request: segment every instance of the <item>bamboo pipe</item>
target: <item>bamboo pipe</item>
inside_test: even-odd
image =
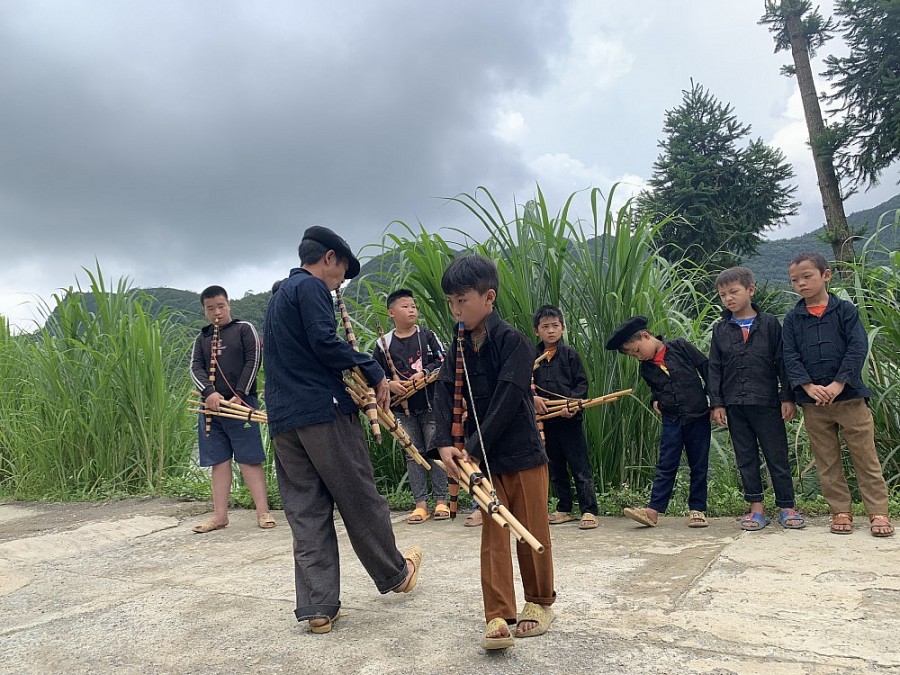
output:
[[[592,407],[614,402],[623,397],[632,393],[634,389],[627,389],[591,399],[581,400],[565,399],[557,401],[551,401],[547,403],[549,412],[538,417],[542,420],[548,420],[559,416],[566,412],[577,412]]]
[[[409,456],[428,471],[431,467],[427,460],[420,454],[418,450],[412,442],[408,434],[397,421],[395,416],[389,411],[385,411],[378,407],[378,413],[381,424],[385,426],[394,438],[398,441]],[[348,386],[346,389],[348,393],[359,406],[363,400],[357,383],[344,379]]]
[[[385,356],[386,363],[391,372],[391,381],[400,383],[401,379],[389,351],[382,327],[379,323],[376,327],[377,333],[379,337],[379,341],[382,352]],[[406,415],[409,416],[409,409],[407,399],[403,399],[400,403],[403,410]]]
[[[373,387],[367,385],[366,395],[362,409],[369,422],[371,430],[376,442],[380,444],[381,438],[380,428],[378,421],[376,397]],[[340,288],[335,291],[338,306],[348,342],[354,350],[358,352],[359,348],[343,298]],[[351,369],[362,377],[362,373],[358,366],[356,366]]]
[[[432,383],[437,380],[439,373],[437,369],[425,377],[426,378],[405,381],[403,385],[407,387],[407,393],[400,395],[395,395],[391,401],[391,407],[395,407]]]

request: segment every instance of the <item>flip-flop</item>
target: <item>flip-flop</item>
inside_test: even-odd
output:
[[[449,519],[451,514],[449,507],[443,504],[436,504],[433,516],[434,520],[444,520]]]
[[[505,619],[499,617],[489,620],[484,632],[481,645],[483,649],[490,651],[509,648],[514,646],[515,639],[511,630]],[[505,626],[509,635],[503,637],[488,637],[488,634],[500,629]]]
[[[743,517],[740,524],[741,529],[747,531],[755,531],[763,529],[770,524],[770,520],[766,518],[764,514],[756,512],[750,512]]]
[[[204,523],[198,524],[191,528],[194,533],[207,533],[216,530],[225,528],[228,524],[216,524],[213,520],[209,520]]]
[[[594,515],[590,513],[583,513],[579,525],[579,529],[583,530],[594,529],[598,527],[598,522]]]
[[[326,623],[315,625],[312,623],[315,619],[310,620],[309,624],[310,632],[316,634],[322,634],[329,633],[342,615],[341,611],[339,610],[333,617],[321,617],[322,619],[326,619]]]
[[[413,565],[413,570],[411,575],[408,579],[402,586],[394,589],[394,592],[401,593],[408,593],[415,588],[424,555],[420,546],[411,546],[403,551],[402,555],[404,559],[410,561]]]
[[[269,512],[268,512],[258,517],[258,527],[262,529],[270,529],[276,527],[276,522]]]
[[[657,523],[652,520],[647,514],[645,509],[641,508],[636,508],[638,509],[628,507],[628,508],[623,509],[623,515],[628,518],[648,527],[656,527]]]
[[[407,517],[406,522],[413,525],[417,524],[421,524],[428,520],[430,516],[426,509],[420,507],[416,507],[411,514]]]
[[[516,638],[523,638],[537,636],[546,633],[555,617],[552,609],[546,609],[535,603],[530,602],[526,602],[522,612],[517,618],[517,622],[531,621],[537,624],[535,627],[522,632],[515,631]]]
[[[786,508],[781,510],[778,519],[783,528],[788,529],[803,529],[806,525],[804,518],[799,512],[791,508]]]

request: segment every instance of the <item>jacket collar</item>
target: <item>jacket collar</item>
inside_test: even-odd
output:
[[[733,316],[733,312],[725,307],[722,313],[722,319],[726,321],[730,321]],[[758,305],[754,302],[751,302],[751,307],[757,314],[758,317],[762,312]]]
[[[828,296],[828,301],[825,312],[827,314],[834,310],[840,300],[833,294],[829,291]],[[812,316],[806,309],[806,300],[801,297],[797,303],[796,302],[795,308],[801,315]]]

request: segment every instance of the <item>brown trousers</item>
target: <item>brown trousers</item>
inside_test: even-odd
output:
[[[512,513],[545,547],[544,553],[537,553],[527,544],[517,542],[517,556],[526,601],[544,605],[551,605],[555,599],[552,551],[547,510],[548,468],[546,464],[521,471],[492,475],[493,483],[499,499]],[[511,534],[483,513],[481,548],[481,581],[486,622],[498,617],[514,623],[517,616],[513,566],[510,545]]]
[[[820,406],[802,404],[804,420],[819,474],[822,491],[832,513],[850,512],[852,501],[843,470],[839,431],[844,438],[854,465],[859,491],[869,515],[888,513],[888,492],[875,446],[873,417],[864,399],[851,399]]]

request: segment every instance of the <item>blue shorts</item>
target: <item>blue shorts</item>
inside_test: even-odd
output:
[[[233,459],[240,464],[262,464],[266,459],[260,432],[259,424],[211,415],[211,423],[210,436],[206,436],[206,418],[202,413],[199,417],[198,432],[200,465],[206,467],[216,465]],[[256,407],[258,402],[256,397],[249,396],[243,400],[252,407]]]

